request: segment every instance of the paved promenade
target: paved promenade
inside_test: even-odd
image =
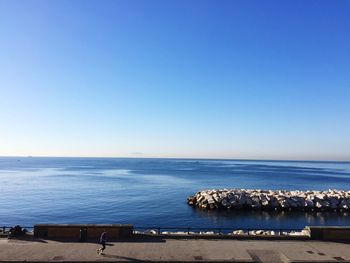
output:
[[[75,261],[94,262],[165,262],[169,261],[176,262],[206,262],[210,261],[215,262],[315,262],[350,262],[350,244],[343,243],[315,241],[278,241],[256,240],[233,240],[177,239],[149,239],[133,241],[110,242],[108,245],[104,255],[97,255],[96,250],[99,246],[98,244],[86,242],[82,243],[45,240],[8,240],[4,238],[0,240],[0,262],[8,261],[63,262]]]

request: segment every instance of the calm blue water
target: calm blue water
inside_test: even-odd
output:
[[[102,158],[4,158],[0,159],[0,225],[12,225],[17,224],[29,226],[38,223],[130,223],[140,227],[145,226],[207,227],[302,228],[306,225],[350,225],[349,213],[260,212],[262,211],[226,212],[201,211],[189,207],[186,202],[187,197],[202,189],[215,188],[240,188],[322,190],[331,188],[350,190],[350,163],[324,162],[247,161],[235,160],[144,159]]]

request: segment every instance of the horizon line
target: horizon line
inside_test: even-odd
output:
[[[182,160],[180,159],[195,160],[215,160],[238,161],[259,161],[274,162],[272,161],[285,162],[333,162],[346,163],[350,163],[350,160],[334,160],[324,159],[320,160],[310,159],[264,159],[251,158],[253,159],[245,158],[234,158],[224,157],[220,158],[200,157],[149,157],[141,156],[137,157],[125,156],[53,156],[47,155],[49,156],[37,155],[18,155],[20,156],[10,155],[6,156],[0,155],[0,158],[77,158],[106,159],[177,159]]]

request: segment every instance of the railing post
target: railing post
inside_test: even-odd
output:
[[[158,227],[158,235],[160,235],[160,227]]]
[[[188,229],[187,233],[189,236],[190,232],[190,227],[188,227],[187,231]]]

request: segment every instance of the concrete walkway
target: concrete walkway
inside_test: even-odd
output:
[[[96,250],[99,246],[98,244],[86,242],[86,243],[45,240],[14,240],[0,239],[0,262],[8,261],[17,262],[22,261],[33,262],[66,262],[70,261],[81,262],[109,262],[113,261],[120,262],[165,262],[169,261],[176,262],[206,262],[210,261],[215,262],[267,262],[271,263],[276,262],[350,262],[350,244],[333,242],[311,241],[278,241],[256,240],[231,240],[179,239],[144,239],[133,241],[109,242],[104,256],[97,255]]]

